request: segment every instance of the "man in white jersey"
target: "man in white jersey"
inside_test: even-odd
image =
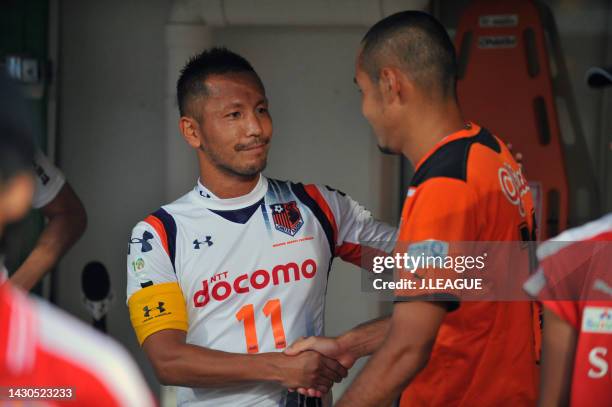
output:
[[[32,201],[32,207],[39,210],[46,219],[47,223],[33,246],[28,242],[25,224],[17,224],[10,227],[3,245],[7,255],[5,261],[11,272],[11,282],[22,289],[30,290],[58,263],[61,258],[76,242],[84,232],[86,225],[86,212],[80,200],[60,170],[53,165],[40,151],[36,151],[32,161],[35,184],[35,189]],[[29,122],[25,106],[17,112],[11,100],[6,99],[1,101],[0,110],[19,117],[26,129],[30,130]],[[27,257],[23,258],[26,253]]]
[[[7,265],[10,264],[15,265],[11,279],[12,284],[29,291],[43,278],[45,274],[55,266],[66,252],[72,247],[85,231],[87,219],[85,210],[79,198],[65,178],[64,174],[56,167],[50,161],[41,151],[35,151],[33,166],[35,177],[35,189],[32,201],[32,207],[41,211],[47,222],[34,247],[25,260],[19,266],[13,264],[21,259],[7,259]],[[9,236],[8,245],[24,243],[16,241],[12,242],[13,237]],[[15,234],[16,239],[21,239],[17,230],[12,230]]]
[[[6,265],[12,273],[10,282],[24,290],[31,290],[42,278],[50,270],[58,263],[61,258],[76,242],[84,232],[86,224],[86,213],[80,200],[60,170],[53,165],[40,151],[36,151],[30,165],[34,173],[35,189],[31,205],[35,209],[39,209],[47,222],[33,247],[24,238],[26,225],[22,224],[9,225],[9,229],[1,243]],[[19,121],[26,131],[32,132],[29,116],[25,104],[16,104],[14,99],[22,97],[19,89],[6,78],[1,77],[2,87],[13,88],[14,97],[0,99],[0,112]]]
[[[177,398],[180,405],[215,406],[275,406],[320,405],[321,399],[308,399],[286,389],[309,388],[325,393],[346,375],[346,369],[336,361],[311,351],[292,357],[282,354],[283,349],[299,337],[323,334],[325,295],[331,262],[336,256],[359,265],[361,261],[361,242],[387,241],[389,251],[393,248],[395,229],[374,220],[369,212],[343,193],[327,187],[273,180],[262,176],[272,133],[272,123],[263,85],[250,64],[241,57],[225,49],[212,48],[191,59],[181,73],[177,87],[181,131],[188,144],[196,150],[200,164],[199,181],[193,190],[174,202],[164,206],[135,226],[129,242],[127,295],[131,319],[138,338],[162,383],[179,386]]]

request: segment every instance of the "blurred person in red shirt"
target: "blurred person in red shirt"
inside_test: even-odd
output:
[[[0,406],[5,403],[30,405],[38,403],[54,406],[69,405],[100,406],[154,406],[155,402],[135,364],[123,349],[112,340],[48,304],[28,297],[8,282],[6,269],[0,263]],[[0,78],[0,235],[7,224],[23,217],[30,208],[35,186],[32,170],[34,151],[27,125],[27,117],[22,101],[16,88],[4,78]]]

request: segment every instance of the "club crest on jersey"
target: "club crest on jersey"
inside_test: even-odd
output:
[[[276,229],[291,236],[295,236],[304,223],[296,201],[292,201],[285,203],[279,203],[271,205],[270,206],[274,223]]]

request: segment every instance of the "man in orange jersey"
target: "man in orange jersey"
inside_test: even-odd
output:
[[[413,163],[415,170],[403,209],[396,252],[411,254],[417,248],[426,253],[449,254],[456,242],[531,240],[534,235],[533,201],[519,168],[505,144],[481,126],[464,121],[456,96],[456,59],[452,43],[442,25],[427,13],[407,11],[392,15],[375,24],[364,37],[356,62],[356,82],[362,93],[362,112],[374,129],[381,149],[403,154]],[[438,292],[446,301],[425,301],[420,292],[399,292],[391,318],[362,325],[336,338],[307,338],[293,345],[288,353],[314,349],[350,367],[358,357],[375,352],[365,368],[340,400],[337,406],[386,406],[401,394],[400,406],[532,406],[536,401],[537,377],[532,302],[460,302],[443,290]]]

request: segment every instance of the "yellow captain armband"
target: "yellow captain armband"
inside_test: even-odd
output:
[[[188,330],[188,319],[185,301],[180,287],[177,282],[171,282],[148,286],[136,292],[129,298],[128,303],[130,314],[131,323],[136,333],[138,340],[141,345],[147,337],[156,332],[166,329]]]

